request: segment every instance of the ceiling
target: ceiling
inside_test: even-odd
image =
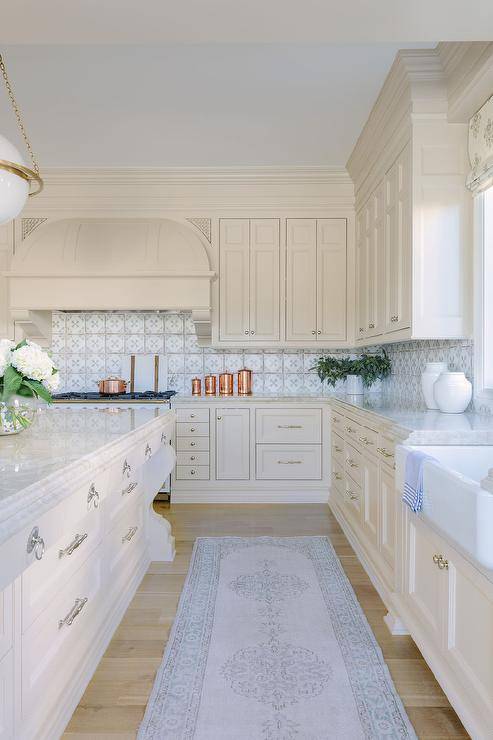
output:
[[[340,43],[390,42],[484,40],[493,39],[493,16],[489,0],[240,0],[110,0],[17,0],[2,3],[0,37],[0,45],[23,43],[67,44],[120,43],[213,43],[217,42]]]
[[[343,167],[368,116],[398,48],[424,45],[422,44],[304,44],[96,45],[3,45],[1,49],[41,167],[205,167],[273,165],[277,166],[316,165]],[[0,88],[0,131],[22,148],[5,91]]]

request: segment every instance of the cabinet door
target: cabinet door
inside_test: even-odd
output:
[[[368,211],[367,254],[367,322],[367,336],[375,336],[381,334],[385,329],[384,315],[385,309],[385,234],[384,203],[384,189],[382,183],[371,196]]]
[[[249,315],[249,219],[221,219],[220,224],[220,282],[219,331],[221,340],[245,340],[250,333]]]
[[[256,219],[250,221],[250,319],[249,323],[251,340],[276,341],[280,339],[280,270],[279,219]]]
[[[445,647],[446,658],[474,695],[484,706],[489,707],[489,720],[484,719],[485,726],[493,727],[493,584],[481,574],[456,552],[449,556],[446,551],[442,554],[448,563],[448,569],[443,571],[442,577],[446,579],[448,588],[447,599],[448,606]]]
[[[368,540],[377,548],[378,544],[379,504],[379,475],[378,462],[368,457],[362,455],[360,459],[360,463],[362,467],[362,513],[363,529]]]
[[[385,574],[389,585],[393,584],[394,580],[396,547],[396,503],[395,477],[394,473],[387,470],[381,465],[379,492],[379,547],[383,562]]]
[[[222,408],[216,410],[216,479],[221,480],[248,480],[250,476],[250,409],[240,409]]]
[[[367,292],[368,282],[367,255],[367,221],[369,214],[369,210],[366,205],[358,214],[356,226],[356,278],[357,312],[356,339],[361,340],[367,338],[368,312]]]
[[[347,306],[346,230],[346,219],[319,219],[317,223],[317,340],[324,341],[345,340],[347,335],[346,328]]]
[[[387,173],[384,179],[385,199],[385,256],[386,268],[385,272],[386,282],[385,326],[387,332],[410,327],[411,313],[411,220],[410,167],[410,149],[408,145],[403,151]]]
[[[317,273],[317,223],[315,219],[287,219],[287,279],[286,316],[286,339],[293,341],[314,340],[316,336],[316,321],[317,299],[316,295]]]
[[[434,561],[434,557],[441,554],[440,541],[433,531],[421,522],[418,517],[408,513],[408,546],[407,573],[405,590],[406,600],[416,619],[420,624],[423,630],[423,634],[427,633],[430,639],[438,648],[442,646],[444,584],[443,573]]]
[[[15,683],[14,678],[14,670],[13,651],[10,651],[0,662],[0,740],[11,740],[14,736],[14,696],[13,691]]]

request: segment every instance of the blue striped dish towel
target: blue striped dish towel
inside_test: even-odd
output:
[[[421,511],[423,503],[423,468],[424,462],[429,461],[437,462],[435,458],[427,454],[417,450],[413,450],[407,455],[405,473],[404,489],[402,498],[403,502],[409,506],[413,512],[417,512]]]

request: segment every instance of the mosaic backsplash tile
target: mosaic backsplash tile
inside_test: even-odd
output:
[[[236,372],[245,366],[254,371],[254,388],[255,392],[316,393],[330,395],[333,390],[321,384],[316,374],[311,368],[321,352],[310,349],[295,351],[291,349],[275,351],[269,350],[247,349],[242,352],[199,347],[189,313],[125,312],[84,312],[67,314],[54,311],[52,327],[52,349],[54,360],[61,372],[63,390],[79,391],[95,390],[95,381],[109,374],[121,374],[123,357],[129,354],[165,354],[168,362],[168,386],[182,393],[190,393],[192,377],[225,371]],[[473,346],[471,341],[457,340],[406,341],[385,346],[392,363],[392,375],[383,384],[385,389],[401,400],[416,404],[421,402],[420,375],[427,361],[447,361],[450,370],[463,370],[469,379],[473,381]],[[348,354],[348,350],[337,350],[331,354]]]

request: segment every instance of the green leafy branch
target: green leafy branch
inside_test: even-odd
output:
[[[374,384],[377,380],[385,378],[389,376],[391,372],[391,363],[384,348],[378,352],[372,353],[363,353],[360,357],[352,359],[348,357],[324,356],[319,357],[312,369],[316,370],[321,381],[326,383],[331,386],[334,387],[338,381],[342,381],[346,379],[348,375],[357,375],[361,377],[365,387],[369,387]]]

